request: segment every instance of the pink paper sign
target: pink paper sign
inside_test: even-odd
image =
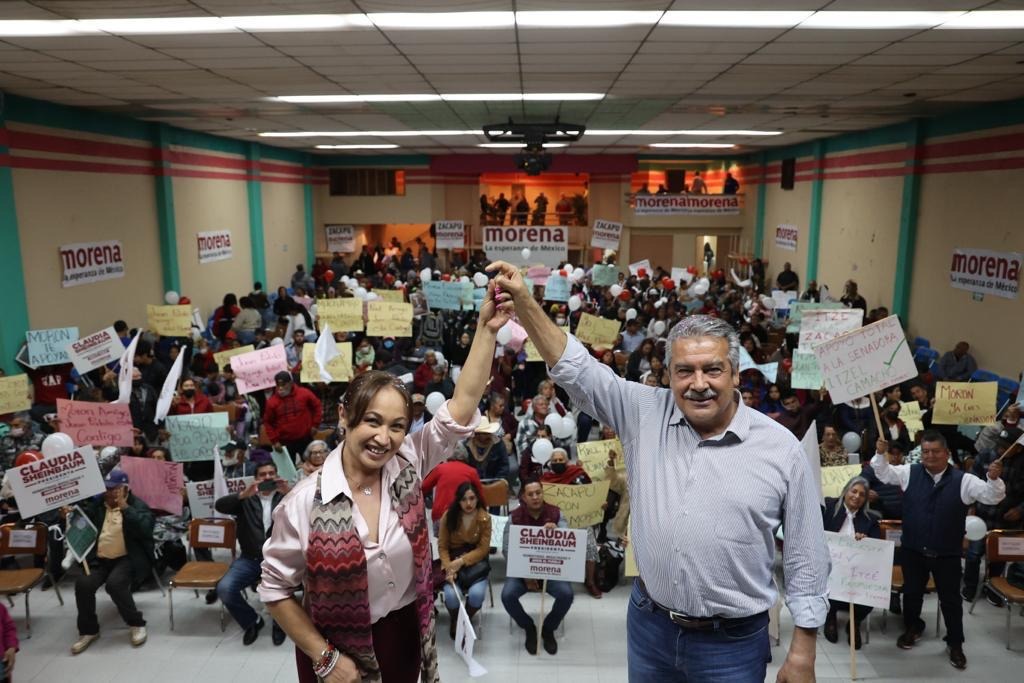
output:
[[[61,431],[70,435],[75,445],[91,445],[99,447],[112,446],[124,446],[129,447],[133,445],[133,425],[128,403],[98,403],[57,399],[57,407]]]
[[[142,500],[153,510],[178,515],[182,514],[183,502],[182,491],[184,487],[183,464],[138,457],[124,456],[120,460],[119,467],[128,475],[130,491]]]
[[[283,345],[273,345],[268,347],[232,357],[231,366],[236,378],[237,387],[240,393],[249,393],[275,386],[274,376],[281,371],[288,371],[286,353]]]

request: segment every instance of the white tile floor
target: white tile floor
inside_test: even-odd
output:
[[[102,635],[85,653],[73,658],[68,649],[76,637],[73,586],[70,579],[63,582],[65,605],[61,608],[53,591],[32,592],[33,638],[25,639],[23,598],[18,597],[12,610],[22,641],[14,678],[18,681],[94,683],[125,680],[133,683],[201,681],[296,682],[293,651],[288,643],[275,649],[266,628],[253,646],[243,647],[239,628],[231,621],[224,635],[219,630],[218,607],[210,607],[187,590],[175,593],[176,631],[169,631],[167,601],[154,589],[135,596],[148,621],[149,642],[137,650],[129,646],[129,634],[105,593],[97,595]],[[455,655],[447,635],[447,616],[443,609],[439,625],[441,676],[445,683],[480,680],[514,683],[618,683],[626,681],[625,654],[625,613],[628,590],[623,584],[596,601],[578,586],[557,656],[529,656],[522,647],[522,631],[509,632],[509,620],[500,604],[500,580],[495,585],[495,609],[484,606],[481,639],[477,644],[476,659],[490,671],[483,679],[470,679],[461,660]],[[890,615],[888,634],[879,633],[877,619],[873,619],[872,640],[858,655],[858,679],[881,682],[951,680],[999,683],[1024,680],[1024,618],[1014,615],[1014,653],[1004,648],[1005,612],[980,601],[973,616],[965,614],[967,671],[960,674],[949,666],[941,641],[934,637],[935,597],[928,596],[923,613],[932,617],[928,635],[909,653],[895,647],[900,622]],[[816,670],[819,683],[849,680],[849,650],[819,638]],[[772,681],[784,656],[792,623],[783,609],[783,646],[774,649],[775,663],[769,667],[768,680]],[[539,609],[539,595],[524,596],[524,607],[533,614]],[[504,576],[504,561],[493,557],[494,576]]]

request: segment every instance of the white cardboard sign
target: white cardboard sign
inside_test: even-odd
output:
[[[105,491],[105,486],[95,453],[91,446],[83,446],[76,449],[8,470],[7,474],[22,518],[30,518],[47,511],[57,509]]]
[[[829,597],[834,600],[886,609],[890,605],[894,542],[869,538],[858,540],[851,536],[832,532],[825,532],[833,566],[829,578]]]
[[[198,541],[205,543],[223,543],[225,538],[225,530],[223,526],[211,524],[201,524],[198,530],[197,537]]]
[[[620,242],[623,225],[622,223],[597,219],[592,229],[591,246],[597,248],[618,250]]]
[[[861,327],[863,318],[863,310],[858,308],[851,309],[818,309],[804,311],[802,315],[798,346],[802,349],[809,349],[818,344],[830,340]]]
[[[465,231],[464,222],[460,220],[448,220],[444,221],[435,221],[436,248],[461,249],[465,248]]]
[[[125,348],[112,326],[69,343],[67,347],[67,353],[75,368],[80,374],[84,374],[98,367],[119,361],[124,352]]]
[[[541,527],[509,525],[509,540],[507,576],[543,580],[547,579],[580,582],[584,581],[587,538],[587,531],[580,529],[549,529]]]
[[[908,347],[906,337],[897,317],[893,316],[812,347],[819,364],[824,382],[834,404],[851,401],[915,377],[918,373]]]

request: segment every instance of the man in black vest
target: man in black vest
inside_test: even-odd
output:
[[[886,456],[887,442],[879,439],[871,465],[877,477],[883,483],[899,485],[903,491],[902,560],[904,583],[904,601],[903,612],[905,631],[897,640],[898,647],[909,650],[922,635],[926,624],[920,617],[924,591],[929,574],[933,576],[947,631],[946,640],[951,664],[958,669],[965,669],[967,664],[963,649],[962,603],[959,595],[962,546],[968,506],[978,502],[990,505],[997,505],[1005,497],[1005,485],[1001,479],[1002,463],[994,462],[989,466],[986,481],[950,466],[947,444],[942,435],[933,430],[926,430],[921,436],[921,463],[913,465],[890,465]]]
[[[258,464],[253,482],[242,493],[225,495],[215,501],[215,508],[219,513],[233,515],[236,519],[237,536],[241,551],[217,586],[217,595],[236,621],[244,631],[243,645],[252,645],[265,623],[241,594],[244,589],[259,583],[263,558],[262,548],[272,529],[272,512],[289,490],[287,482],[278,476],[276,465],[271,461]],[[285,632],[274,622],[272,639],[275,645],[280,645],[285,639]]]

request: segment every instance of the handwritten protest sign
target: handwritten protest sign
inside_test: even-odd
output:
[[[106,491],[95,453],[91,446],[82,446],[73,450],[7,470],[7,475],[22,518],[29,518],[50,511]]]
[[[29,384],[27,375],[20,374],[0,377],[0,414],[4,414],[28,410],[31,406],[31,400],[29,396]]]
[[[132,493],[140,498],[152,509],[180,516],[183,508],[182,492],[184,488],[183,462],[168,462],[140,457],[123,456],[119,462],[119,466],[128,476]]]
[[[202,460],[212,460],[214,449],[224,445],[230,439],[226,430],[228,426],[228,413],[222,412],[201,414],[169,416],[166,421],[166,428],[170,435],[169,447],[174,455],[175,460],[180,462]]]
[[[561,275],[551,274],[546,281],[544,293],[544,300],[548,301],[567,302],[570,294],[570,286],[568,278]]]
[[[147,308],[147,328],[163,336],[182,337],[190,337],[192,325],[192,313],[189,305],[153,305],[149,304]]]
[[[749,370],[755,370],[759,372],[771,383],[775,383],[777,378],[778,362],[767,363],[759,364],[755,363],[753,359],[745,348],[740,346],[740,373]]]
[[[862,470],[862,466],[858,464],[853,465],[821,467],[821,485],[823,497],[830,498],[836,498],[841,494],[842,490],[852,477],[861,475]]]
[[[812,351],[806,351],[798,348],[794,350],[792,357],[791,388],[796,389],[820,389],[823,385],[823,380],[816,356]]]
[[[843,334],[860,328],[863,320],[863,310],[858,308],[834,310],[822,309],[805,311],[802,315],[799,337],[799,347],[808,350],[815,345],[835,338]]]
[[[799,333],[802,322],[802,313],[809,310],[846,310],[842,304],[835,302],[814,302],[792,301],[789,304],[789,316],[786,331],[789,334],[795,334]]]
[[[525,278],[536,281],[546,280],[552,272],[551,267],[544,265],[535,265],[528,268],[525,274]]]
[[[352,342],[337,343],[339,354],[328,363],[328,370],[333,382],[349,382],[353,376]],[[315,357],[315,344],[307,343],[302,346],[302,366],[300,379],[304,383],[324,382],[324,378],[320,373],[320,366]]]
[[[620,325],[618,321],[605,319],[586,313],[582,313],[576,330],[576,336],[581,342],[597,347],[613,347],[619,335]]]
[[[998,382],[952,382],[938,381],[936,388],[932,424],[979,425],[987,425],[996,422]]]
[[[917,433],[924,430],[923,419],[923,412],[918,402],[914,400],[907,402],[901,402],[901,406],[899,418],[903,421],[907,428],[909,435],[912,441]]]
[[[587,529],[549,529],[541,527],[509,525],[509,538],[507,576],[520,578],[545,579],[580,582],[584,580],[587,538]]]
[[[405,296],[403,290],[375,289],[371,289],[371,293],[376,294],[381,300],[399,303],[405,302]],[[459,283],[462,284],[469,284],[471,287],[471,283]]]
[[[214,517],[215,489],[213,479],[207,481],[189,482],[186,486],[190,511],[193,520]],[[225,480],[228,492],[238,494],[245,490],[253,481],[253,477],[241,477],[237,478],[229,478]]]
[[[531,339],[526,338],[523,343],[523,350],[526,355],[525,362],[543,362],[543,358]],[[569,326],[564,326],[559,329],[561,329],[568,334],[570,330]]]
[[[62,432],[67,433],[75,444],[88,444],[98,446],[132,446],[134,441],[133,426],[129,405],[124,403],[98,403],[57,399],[57,410]]]
[[[287,358],[284,345],[271,345],[271,346],[236,356],[231,359],[231,366],[236,378],[237,389],[241,393],[249,393],[275,386],[274,376],[279,372],[288,370]]]
[[[317,313],[321,329],[326,323],[334,332],[347,331],[363,331],[364,327],[363,312],[363,300],[356,298],[338,298],[334,299],[317,299]]]
[[[837,601],[886,609],[890,605],[894,542],[866,537],[858,541],[852,536],[831,532],[824,532],[831,557],[832,567],[829,577],[829,598]]]
[[[619,272],[617,267],[613,265],[594,264],[591,273],[591,280],[594,286],[609,286],[617,283],[619,278]]]
[[[570,527],[582,529],[598,523],[602,521],[604,514],[603,506],[606,502],[609,486],[609,481],[600,481],[589,484],[571,485],[543,483],[545,502],[559,507]]]
[[[908,348],[906,338],[897,316],[893,315],[882,320],[813,347],[827,388],[834,404],[848,402],[917,376],[917,370]]]
[[[631,275],[641,277],[647,277],[649,278],[653,276],[653,269],[648,258],[643,260],[628,264],[629,271]],[[640,270],[644,270],[644,275],[640,276]]]
[[[412,304],[378,301],[372,301],[367,305],[368,319],[366,333],[371,336],[392,337],[412,337]]]
[[[776,310],[785,310],[790,308],[790,303],[799,299],[799,295],[794,291],[772,290],[772,297]]]
[[[117,362],[124,351],[124,347],[112,326],[71,342],[67,346],[66,351],[75,368],[79,373],[84,374],[98,367],[111,363]]]
[[[462,310],[463,306],[470,304],[474,301],[473,283],[460,281],[450,282],[435,280],[424,282],[423,290],[427,300],[428,307],[437,309],[450,310]]]
[[[287,448],[283,447],[280,451],[271,449],[271,457],[277,469],[277,472],[280,477],[293,484],[298,480],[298,472],[294,463],[294,460]]]
[[[240,355],[254,351],[255,347],[250,344],[234,348],[222,350],[213,354],[214,361],[219,368],[223,369],[225,366],[230,364],[230,359],[235,356]]]
[[[34,368],[71,362],[67,350],[68,344],[75,341],[79,338],[79,331],[77,327],[30,330],[26,332],[28,365]]]
[[[577,456],[579,464],[585,470],[593,482],[606,480],[606,472],[605,468],[610,452],[614,452],[617,456],[615,460],[615,469],[620,472],[625,472],[622,443],[617,437],[616,439],[581,442],[577,444]]]

